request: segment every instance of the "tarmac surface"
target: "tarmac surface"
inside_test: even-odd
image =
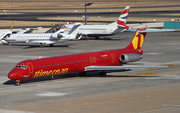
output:
[[[19,21],[26,21],[45,22],[58,22],[56,23],[63,22],[83,22],[85,21],[81,19],[79,20],[73,20],[57,19],[59,20],[49,19],[48,20],[45,18],[64,17],[81,17],[86,14],[83,13],[85,12],[79,12],[73,13],[75,12],[70,13],[66,12],[53,12],[55,10],[72,10],[72,8],[58,8],[60,9],[55,8],[53,9],[48,9],[53,11],[51,12],[18,12],[22,10],[24,11],[33,10],[38,10],[36,9],[7,9],[9,10],[13,10],[15,14],[1,14],[0,16],[0,20]],[[156,18],[179,18],[179,14],[180,10],[168,10],[170,9],[174,9],[172,8],[180,6],[178,5],[169,5],[163,6],[159,5],[161,6],[138,6],[134,7],[132,6],[129,13],[128,18],[149,18],[147,19],[152,18],[152,20]],[[117,17],[117,19],[124,9],[124,7],[116,7],[108,8],[104,7],[106,8],[87,8],[90,9],[119,9],[119,11],[117,12],[88,12],[87,15],[90,17],[98,17],[96,16],[105,17]],[[153,11],[144,11],[143,8],[161,8],[166,6],[167,10]],[[88,22],[99,23],[111,23],[115,21],[109,21],[108,19],[103,21],[102,20],[98,21],[99,20],[88,20]],[[136,21],[127,21],[127,24],[129,24],[140,23]],[[9,26],[5,27],[0,26],[1,29],[5,29],[9,28]],[[131,9],[141,9],[138,11],[131,11]],[[83,9],[85,8],[76,8],[73,10]],[[145,19],[144,22],[142,20],[141,23],[143,23],[148,22]],[[31,27],[40,27],[38,26],[28,26]],[[47,10],[47,9],[38,9],[41,10]],[[20,28],[15,26],[14,26],[14,28]],[[175,15],[170,15],[172,14],[177,14]],[[26,26],[21,26],[24,27],[28,27]],[[46,27],[48,26],[43,26]],[[3,10],[2,8],[1,10]],[[49,26],[50,28],[50,25]]]
[[[37,58],[80,53],[121,48],[126,47],[131,41],[135,33],[131,32],[122,32],[124,33],[109,37],[100,37],[100,40],[96,40],[91,37],[89,40],[84,38],[78,41],[70,41],[63,43],[59,43],[52,47],[46,46],[41,49],[38,45],[16,44],[12,46],[4,45],[0,45],[0,112],[3,113],[111,113],[165,113],[179,113],[180,111],[180,68],[180,53],[179,55],[180,47],[180,32],[156,33],[148,33],[142,48],[144,52],[143,59],[133,64],[136,65],[167,65],[170,67],[166,68],[137,69],[126,71],[120,71],[108,72],[106,77],[99,77],[97,72],[89,72],[86,77],[79,77],[78,73],[74,73],[54,76],[54,78],[48,77],[34,79],[22,81],[21,86],[14,86],[14,82],[8,79],[7,75],[15,66],[19,62],[23,60]]]

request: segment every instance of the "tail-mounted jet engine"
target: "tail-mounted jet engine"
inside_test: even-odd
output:
[[[52,36],[54,38],[62,38],[64,36],[58,33],[53,33]]]
[[[143,56],[138,54],[122,54],[119,59],[120,59],[121,62],[125,63],[130,62],[134,62],[139,60],[142,59]]]

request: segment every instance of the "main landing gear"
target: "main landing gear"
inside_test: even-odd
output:
[[[99,74],[100,77],[106,77],[107,75],[106,76],[106,71],[101,71]]]
[[[100,77],[106,77],[107,75],[106,76],[106,71],[101,71],[99,74]],[[79,76],[82,77],[82,76],[86,76],[86,72],[79,72]]]
[[[7,45],[12,46],[12,43],[10,42],[7,43],[9,44]]]
[[[99,36],[96,36],[95,39],[98,40],[99,40]]]
[[[82,77],[82,76],[86,76],[86,72],[79,72],[79,76]]]
[[[44,46],[44,44],[42,43],[40,43],[40,48],[43,48]]]
[[[48,45],[51,47],[54,47],[54,45],[52,44]]]
[[[20,86],[20,80],[15,80],[15,86]]]

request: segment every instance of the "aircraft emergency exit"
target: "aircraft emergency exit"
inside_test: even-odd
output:
[[[58,56],[46,58],[40,58],[31,60],[27,60],[19,62],[15,67],[14,69],[10,71],[8,75],[9,79],[11,79],[15,81],[15,85],[20,85],[20,80],[36,78],[41,77],[57,75],[76,72],[79,72],[80,75],[86,75],[86,72],[91,71],[102,71],[98,74],[101,76],[106,76],[106,70],[119,70],[126,69],[143,68],[162,67],[166,67],[164,66],[125,66],[123,65],[129,62],[135,62],[141,59],[142,59],[143,51],[141,48],[145,38],[147,32],[145,28],[140,28],[142,29],[137,29],[136,33],[133,39],[129,45],[123,49],[108,50],[104,51],[85,53],[77,54],[61,56]]]

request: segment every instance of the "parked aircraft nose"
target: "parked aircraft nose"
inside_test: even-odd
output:
[[[16,74],[11,71],[8,75],[8,78],[14,80],[18,79],[16,75]]]

